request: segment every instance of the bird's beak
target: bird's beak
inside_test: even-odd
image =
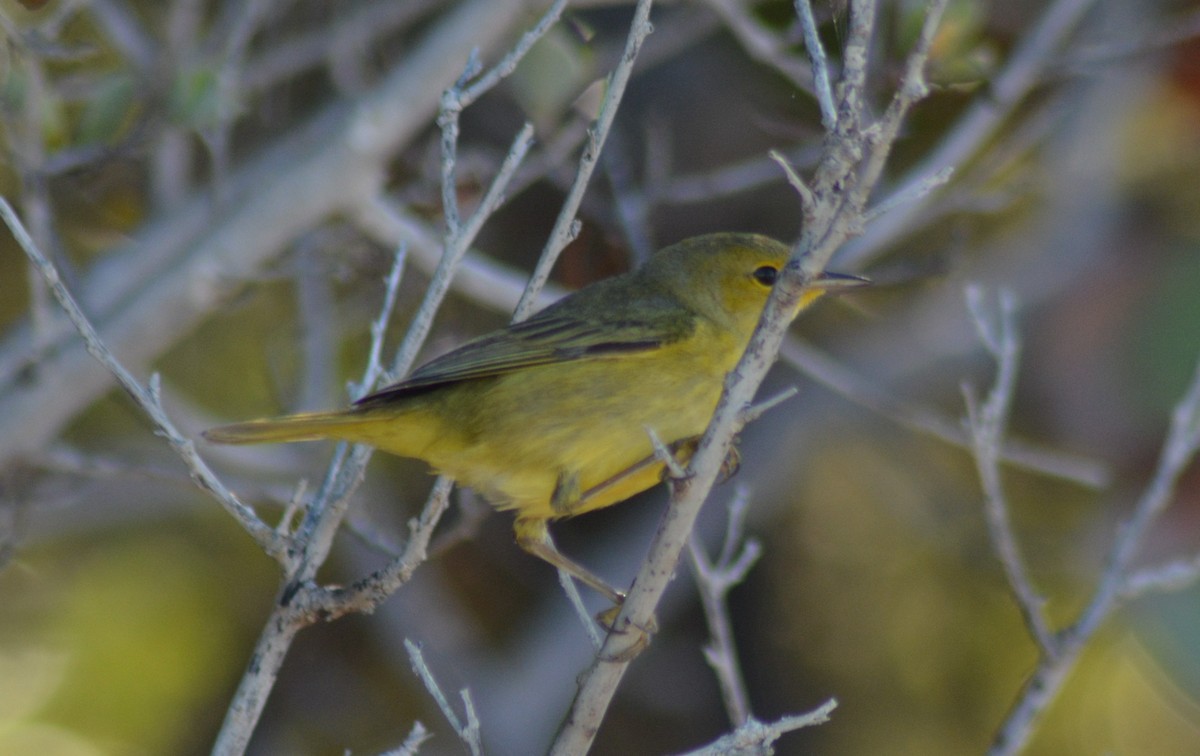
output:
[[[872,283],[870,279],[854,275],[824,271],[810,282],[810,286],[826,293],[837,293],[850,289],[866,286]]]
[[[797,307],[797,313],[807,307],[826,293],[840,293],[847,290],[867,285],[871,283],[869,279],[853,275],[836,273],[825,271],[818,275],[808,283],[801,297]]]

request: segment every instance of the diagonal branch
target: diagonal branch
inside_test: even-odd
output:
[[[838,125],[824,145],[825,154],[817,170],[817,180],[813,185],[817,207],[805,217],[808,225],[766,303],[760,322],[737,366],[729,373],[712,419],[690,463],[690,478],[671,481],[671,499],[644,563],[599,654],[584,675],[570,713],[561,727],[551,752],[556,754],[581,753],[589,747],[628,664],[646,643],[645,628],[652,627],[653,612],[671,578],[702,505],[716,479],[743,414],[778,353],[786,329],[798,307],[806,283],[822,270],[834,252],[861,224],[862,205],[846,201],[852,182],[839,184],[837,177],[855,176],[870,153],[886,155],[895,133],[860,128],[859,117],[866,62],[875,7],[869,0],[852,1],[850,30],[839,92],[841,98]],[[945,0],[931,3],[929,25],[936,26]],[[865,183],[855,189],[864,200],[873,186]],[[917,88],[906,86],[904,97],[916,97]],[[878,176],[867,173],[873,182]]]
[[[561,208],[549,238],[530,278],[526,289],[514,313],[514,321],[522,321],[531,314],[536,300],[562,250],[579,234],[579,224],[576,214],[614,120],[643,42],[653,29],[649,19],[652,0],[638,0],[622,57],[609,76],[608,87],[595,123],[589,131],[575,179]]]
[[[121,363],[103,341],[72,295],[63,283],[57,268],[35,245],[7,200],[0,197],[0,214],[30,261],[37,270],[84,341],[87,351],[116,378],[119,384],[153,423],[157,433],[165,439],[186,465],[192,478],[200,488],[210,493],[258,544],[270,556],[285,565],[287,561],[287,539],[268,526],[246,505],[224,486],[195,450],[195,444],[180,433],[162,407],[157,374],[152,375],[148,386],[143,386]]]

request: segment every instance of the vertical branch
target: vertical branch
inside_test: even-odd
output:
[[[1053,657],[1059,653],[1058,642],[1044,615],[1044,599],[1034,587],[1024,563],[1010,519],[1008,504],[1000,478],[999,463],[1018,372],[1020,344],[1015,325],[1016,304],[1010,291],[1000,293],[1000,311],[997,322],[992,323],[983,310],[982,291],[975,286],[967,288],[967,297],[973,319],[985,348],[997,361],[997,375],[987,399],[981,407],[969,387],[963,387],[967,408],[967,425],[972,441],[975,460],[984,495],[984,509],[993,546],[1003,566],[1008,583],[1027,627],[1043,655]]]
[[[870,141],[869,157],[860,175],[860,182],[852,198],[860,208],[865,205],[870,192],[878,182],[902,123],[913,105],[927,96],[929,88],[923,75],[934,37],[948,0],[930,0],[918,39],[913,49],[907,57],[904,74],[899,86],[883,116],[876,127],[880,130]],[[926,176],[921,176],[922,182],[930,179]]]
[[[813,66],[813,76],[815,91],[822,116],[822,124],[827,132],[833,132],[837,124],[837,110],[834,102],[825,50],[820,38],[810,0],[795,0],[794,4],[800,21],[805,46]]]
[[[1179,478],[1200,452],[1200,361],[1198,361],[1192,382],[1172,413],[1171,422],[1153,477],[1137,501],[1131,517],[1118,533],[1096,591],[1075,622],[1059,634],[1059,651],[1055,656],[1043,655],[1030,679],[1026,682],[996,735],[989,751],[990,756],[1006,756],[1021,752],[1032,736],[1041,714],[1054,700],[1087,644],[1116,608],[1123,595],[1123,589],[1133,575],[1132,566],[1152,525],[1173,499]]]
[[[745,576],[761,555],[761,544],[753,539],[743,541],[742,531],[749,498],[748,490],[741,486],[730,504],[726,532],[723,544],[715,563],[710,560],[693,532],[688,544],[689,556],[709,627],[710,643],[705,649],[705,658],[716,674],[731,724],[737,729],[752,718],[748,693],[738,660],[726,598],[729,591],[744,580]]]

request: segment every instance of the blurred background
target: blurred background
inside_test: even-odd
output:
[[[1015,292],[1023,350],[1010,430],[1045,470],[1006,464],[1002,471],[1021,548],[1056,626],[1072,621],[1094,588],[1118,528],[1152,473],[1172,409],[1200,356],[1200,11],[1194,1],[951,2],[929,63],[933,93],[909,118],[878,195],[919,177],[948,144],[966,144],[948,186],[879,219],[835,258],[833,269],[872,276],[876,287],[821,304],[799,322],[762,395],[796,385],[800,393],[743,432],[741,473],[713,491],[697,532],[715,553],[739,488],[749,497],[747,530],[764,554],[729,602],[754,715],[767,721],[838,699],[832,722],[785,736],[779,752],[964,754],[985,750],[1037,658],[989,541],[971,453],[913,426],[914,416],[958,428],[965,383],[985,394],[996,366],[980,346],[963,299],[966,283]],[[411,252],[387,344],[397,344],[427,285],[442,234],[437,99],[477,47],[484,66],[493,65],[545,8],[539,2],[406,0],[215,0],[2,2],[0,186],[117,355],[143,380],[158,370],[165,406],[186,434],[247,417],[343,405],[362,368],[393,253],[403,239]],[[0,752],[14,754],[188,754],[208,751],[279,587],[280,571],[216,504],[193,486],[183,466],[107,374],[88,357],[7,233],[0,261]],[[251,753],[376,753],[398,746],[418,719],[434,734],[421,753],[462,753],[460,744],[411,670],[402,639],[417,641],[446,691],[471,688],[489,753],[541,753],[550,741],[593,651],[548,567],[512,544],[511,517],[458,490],[430,562],[377,612],[303,630],[290,652],[251,745]],[[559,293],[630,268],[653,249],[702,232],[743,229],[794,241],[800,218],[796,196],[766,152],[778,148],[806,173],[823,137],[791,2],[662,1],[582,210],[582,230],[553,272]],[[534,123],[537,143],[442,308],[422,359],[505,323],[559,209],[608,74],[623,48],[632,2],[579,1],[502,85],[463,113],[457,191],[465,208],[476,203],[524,120]],[[1030,754],[1200,752],[1200,590],[1192,585],[1128,602],[1100,632],[1034,735]],[[730,730],[715,678],[703,659],[708,630],[686,565],[657,613],[661,630],[624,679],[593,752],[662,754],[696,748]],[[349,518],[321,580],[348,583],[387,562],[372,541],[401,542],[432,481],[423,464],[376,455]],[[622,586],[634,577],[666,501],[661,486],[624,505],[554,526],[560,548]],[[272,524],[302,480],[318,485],[332,445],[229,449],[200,444],[201,454]],[[923,2],[880,2],[870,70],[873,109],[885,108],[922,18]],[[1193,464],[1138,562],[1150,566],[1200,551],[1200,466]],[[817,0],[813,8],[835,65],[847,30],[844,2]],[[1052,14],[1074,19],[1051,35]]]

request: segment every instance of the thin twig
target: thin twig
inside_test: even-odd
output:
[[[925,17],[916,44],[906,59],[905,70],[899,86],[881,119],[872,127],[878,129],[869,140],[868,157],[859,176],[859,181],[851,195],[857,207],[861,208],[865,206],[871,191],[881,175],[901,126],[911,108],[928,94],[928,87],[924,75],[924,70],[936,32],[948,0],[930,0],[926,9]],[[942,174],[941,170],[921,177],[917,189],[893,196],[904,198],[919,196],[920,187]]]
[[[650,438],[655,458],[662,463],[671,477],[680,478],[686,476],[687,472],[651,426],[644,426],[644,430]]]
[[[695,533],[691,535],[688,546],[689,556],[709,627],[710,641],[704,651],[706,660],[717,677],[730,721],[738,729],[752,718],[748,692],[741,672],[733,637],[733,632],[726,599],[729,591],[744,580],[745,576],[761,555],[761,544],[755,539],[743,540],[742,532],[750,493],[744,486],[739,486],[736,495],[730,503],[725,536],[720,552],[715,562],[709,560]]]
[[[356,210],[353,219],[359,228],[380,243],[393,247],[402,241],[409,246],[411,259],[415,266],[431,275],[435,272],[441,257],[441,238],[430,224],[385,196],[377,195],[361,204]],[[508,314],[513,312],[526,285],[527,275],[514,267],[503,264],[474,250],[469,250],[463,257],[451,282],[452,290],[471,300],[475,304]],[[554,284],[549,284],[544,289],[536,304],[540,308],[563,296],[568,292]]]
[[[532,143],[532,124],[526,123],[515,138],[496,176],[470,218],[449,235],[441,260],[412,324],[388,372],[384,377],[387,382],[395,381],[410,370],[431,327],[433,320],[450,286],[450,282],[459,263],[474,241],[484,222],[502,201],[507,185]]]
[[[1120,598],[1126,601],[1134,599],[1152,591],[1156,592],[1179,591],[1190,587],[1200,580],[1200,554],[1187,559],[1175,560],[1158,566],[1142,568],[1125,576],[1120,592]]]
[[[1010,519],[1008,502],[1001,483],[998,463],[1001,444],[1005,434],[1018,372],[1020,344],[1015,325],[1016,304],[1012,293],[1005,291],[1000,292],[1000,312],[994,323],[985,311],[980,288],[971,285],[966,292],[972,317],[985,348],[997,360],[997,375],[987,399],[982,406],[968,386],[963,388],[967,410],[967,425],[972,439],[977,470],[984,493],[984,509],[993,546],[1004,568],[1009,586],[1030,632],[1044,655],[1053,658],[1059,654],[1059,642],[1044,615],[1045,599],[1035,590],[1021,554]]]
[[[401,242],[394,255],[392,267],[385,280],[385,288],[383,304],[377,317],[370,325],[370,347],[366,367],[361,381],[356,384],[351,384],[350,391],[352,398],[356,400],[365,396],[383,374],[382,359],[384,336],[394,308],[407,255],[405,243]]]
[[[807,714],[786,716],[772,723],[765,723],[750,718],[733,732],[702,748],[688,752],[682,756],[730,756],[746,754],[773,754],[773,744],[785,734],[796,730],[829,722],[831,713],[838,705],[836,699],[831,699]]]
[[[463,700],[466,723],[462,722],[446,698],[435,678],[425,661],[419,645],[406,638],[404,644],[410,658],[413,670],[421,680],[456,733],[474,756],[479,756],[483,752],[480,737],[480,725],[468,689],[464,688],[460,690],[460,696]]]
[[[648,203],[655,204],[680,205],[710,201],[737,194],[779,182],[778,161],[772,156],[755,155],[751,158],[729,164],[709,172],[698,174],[684,174],[659,182],[647,182]],[[810,168],[817,154],[816,148],[810,144],[801,147],[774,151],[785,159],[793,170],[798,166]]]
[[[807,212],[811,212],[810,208],[815,207],[816,199],[805,181],[800,177],[786,157],[776,150],[770,150],[769,156],[784,172],[788,182],[800,197],[801,205]]]
[[[390,750],[382,753],[381,756],[416,756],[419,752],[421,745],[429,739],[431,735],[420,721],[414,721],[412,728],[401,745],[395,749]]]
[[[1107,565],[1088,604],[1073,624],[1060,633],[1059,653],[1056,657],[1042,656],[1035,671],[1026,682],[995,737],[989,752],[989,756],[1005,756],[1021,752],[1031,737],[1040,716],[1055,698],[1087,645],[1127,593],[1130,582],[1138,573],[1131,572],[1132,563],[1137,556],[1152,525],[1174,497],[1179,477],[1195,459],[1200,448],[1200,360],[1191,383],[1172,413],[1170,425],[1153,477],[1137,501],[1131,517],[1119,531],[1110,552]]]
[[[432,535],[449,503],[449,496],[453,483],[450,479],[439,477],[435,483],[419,516],[409,521],[409,536],[400,555],[383,568],[360,579],[345,587],[324,588],[310,585],[298,595],[293,603],[296,614],[306,618],[306,622],[329,621],[353,612],[369,613],[411,579],[416,570],[427,560]]]
[[[549,237],[514,313],[514,321],[522,321],[531,314],[536,300],[562,250],[579,234],[579,224],[576,215],[586,189],[612,125],[643,42],[653,29],[648,19],[653,0],[638,0],[621,59],[610,74],[606,93],[595,123],[589,132],[574,181],[561,208]]]
[[[444,256],[409,329],[385,378],[389,382],[408,372],[432,326],[433,319],[447,292],[458,261],[473,242],[484,222],[500,203],[505,187],[528,150],[532,140],[532,126],[527,123],[517,135],[508,154],[481,201],[466,222],[458,226],[449,236]],[[332,476],[336,483],[328,489],[329,497],[319,497],[310,510],[301,531],[305,545],[302,567],[291,581],[296,586],[312,579],[318,566],[323,563],[342,520],[352,492],[360,481],[371,454],[370,447],[357,445],[351,450],[349,464]]]
[[[157,375],[152,375],[148,387],[141,385],[107,347],[62,281],[57,268],[35,245],[7,200],[0,196],[0,213],[29,260],[35,267],[84,341],[87,351],[107,369],[155,426],[156,433],[164,438],[183,461],[196,484],[212,495],[269,556],[284,564],[288,563],[287,542],[259,518],[253,510],[238,499],[209,468],[196,451],[193,442],[180,433],[162,407],[159,396]]]
[[[800,392],[797,387],[791,386],[764,400],[747,407],[742,414],[739,421],[743,426],[751,424],[775,407],[796,396]]]
[[[448,290],[455,270],[487,219],[501,203],[505,190],[532,143],[532,125],[526,123],[515,138],[500,168],[478,205],[464,223],[448,214],[446,244],[442,259],[385,379],[391,382],[409,371],[432,326],[433,320]],[[365,611],[371,609],[404,584],[427,555],[428,541],[447,504],[451,481],[439,478],[402,554],[386,567],[343,590],[322,590],[309,586],[312,595],[299,597],[297,611],[306,616],[336,617],[351,611]],[[305,531],[313,533],[312,538],[326,545],[312,550],[316,558],[291,581],[296,585],[307,584],[324,558],[343,517],[348,495],[336,497],[326,506],[328,513],[318,512],[307,520]],[[355,446],[347,472],[338,476],[348,484],[334,489],[348,492],[353,490],[370,455],[368,447]],[[444,144],[449,151],[444,157],[444,164],[456,153],[456,146]],[[444,171],[443,175],[452,185],[455,179]]]
[[[468,106],[496,86],[499,82],[513,73],[517,66],[537,41],[543,37],[558,21],[566,5],[566,0],[555,0],[535,25],[529,28],[507,54],[491,69],[472,83],[462,91],[457,103],[460,109]]]
[[[832,132],[837,126],[837,112],[834,103],[826,54],[820,38],[810,0],[795,0],[794,4],[801,26],[805,46],[812,64],[812,75],[816,96],[821,111],[822,123],[826,131]]]

